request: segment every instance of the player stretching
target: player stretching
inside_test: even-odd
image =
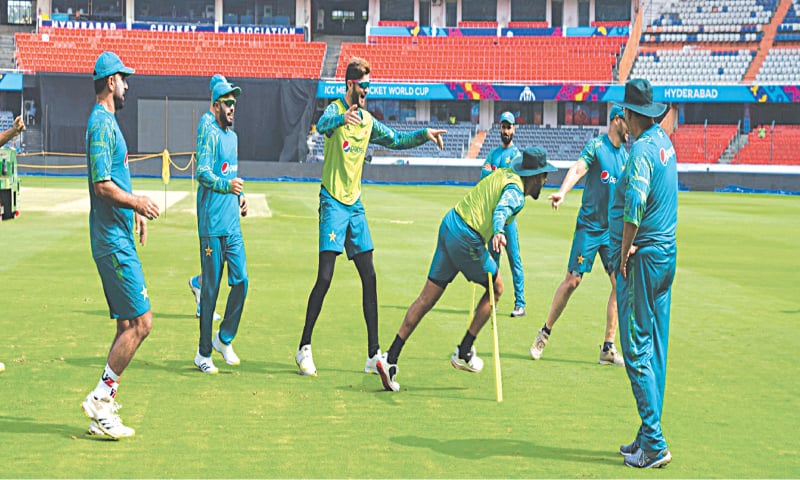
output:
[[[248,276],[239,215],[246,216],[248,208],[247,200],[243,193],[243,181],[238,175],[238,136],[232,129],[236,103],[241,90],[222,77],[212,87],[212,105],[215,121],[207,125],[201,130],[203,118],[197,132],[203,136],[197,138],[198,179],[197,209],[202,279],[199,346],[194,362],[201,371],[208,374],[217,374],[218,370],[211,358],[212,348],[222,354],[226,364],[239,366],[240,360],[230,345],[237,333],[248,288]],[[227,262],[228,283],[231,287],[228,298],[224,318],[219,329],[212,337],[212,319],[218,297],[223,266]]]
[[[551,334],[551,330],[566,306],[571,296],[580,284],[584,273],[591,272],[594,261],[598,253],[611,283],[611,292],[607,304],[605,338],[599,357],[599,363],[621,366],[625,363],[613,345],[618,323],[616,296],[616,285],[609,247],[608,218],[609,200],[627,159],[627,153],[623,145],[627,132],[627,127],[622,109],[615,105],[610,109],[608,133],[589,140],[579,158],[569,169],[558,192],[549,196],[553,209],[557,209],[568,193],[582,177],[586,176],[581,208],[577,218],[566,276],[557,289],[545,323],[538,333],[530,349],[530,355],[535,360],[539,360]]]
[[[152,328],[152,313],[141,264],[136,250],[134,232],[138,233],[141,245],[145,245],[147,236],[147,219],[152,220],[159,216],[159,207],[150,198],[132,194],[127,146],[114,114],[123,107],[128,86],[126,78],[135,71],[125,66],[116,54],[104,51],[97,59],[93,75],[96,103],[88,120],[86,142],[89,192],[91,208],[89,217],[91,248],[112,318],[116,320],[116,334],[111,346],[104,371],[95,389],[87,395],[81,406],[90,419],[89,433],[103,434],[114,439],[133,436],[135,430],[124,425],[117,413],[120,407],[115,401],[121,375]]]
[[[509,168],[513,160],[522,155],[519,149],[512,143],[515,132],[515,116],[510,112],[503,112],[500,117],[500,129],[502,145],[492,150],[487,157],[481,172],[481,180],[498,168]],[[520,250],[516,219],[507,225],[505,230],[507,242],[506,253],[510,264],[515,297],[515,305],[510,317],[520,317],[525,315],[525,306],[524,285],[525,279]],[[489,249],[493,258],[499,265],[500,252]]]
[[[379,352],[376,277],[373,262],[373,244],[360,196],[362,171],[369,142],[393,149],[409,149],[433,140],[442,149],[445,130],[425,128],[410,132],[398,132],[378,121],[364,108],[370,84],[370,64],[362,58],[353,57],[348,64],[345,76],[346,88],[345,97],[332,102],[325,110],[317,125],[317,130],[324,135],[324,160],[319,211],[319,261],[316,281],[309,297],[303,331],[295,359],[301,375],[316,376],[317,370],[312,357],[311,340],[314,327],[332,279],[336,257],[344,251],[357,268],[362,284],[362,305],[367,328],[368,350],[365,372],[374,374]]]
[[[436,304],[449,284],[460,271],[470,281],[481,285],[487,290],[477,304],[472,321],[464,337],[451,356],[451,365],[455,368],[474,373],[481,372],[484,363],[477,355],[472,343],[490,316],[491,308],[489,296],[488,273],[493,275],[495,304],[503,291],[503,284],[498,272],[498,266],[487,250],[487,242],[496,253],[507,244],[505,228],[524,207],[526,195],[537,200],[548,173],[558,170],[546,160],[546,151],[541,147],[528,147],[522,155],[513,161],[510,168],[499,169],[482,180],[460,201],[445,216],[441,222],[436,249],[423,290],[409,308],[389,351],[379,359],[377,366],[384,388],[390,391],[399,391],[400,386],[396,379],[398,371],[397,361],[403,347],[421,320]]]

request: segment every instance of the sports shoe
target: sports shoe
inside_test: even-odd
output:
[[[630,455],[634,453],[639,447],[638,436],[635,440],[628,444],[620,446],[619,453],[624,456]]]
[[[240,365],[240,360],[234,351],[231,344],[224,344],[219,337],[219,331],[217,331],[212,338],[212,347],[222,355],[225,361],[229,365],[236,366]]]
[[[624,360],[621,354],[620,355],[613,345],[609,350],[605,351],[601,350],[599,357],[599,364],[604,365],[625,366]]]
[[[189,278],[189,285],[191,290],[195,297],[196,305],[197,303],[196,317],[199,318],[200,316],[200,303],[201,293],[200,276],[198,275]],[[221,316],[215,311],[213,315],[213,320],[217,321],[221,320]]]
[[[4,372],[5,370],[5,366],[1,361],[0,363],[0,373]]]
[[[478,373],[482,371],[484,363],[482,359],[477,356],[474,346],[471,349],[467,356],[469,358],[464,359],[459,356],[459,347],[457,346],[451,358],[451,365],[457,369],[474,373]]]
[[[92,420],[89,425],[87,432],[89,435],[104,436],[105,436],[105,434],[100,428],[96,421]]]
[[[85,413],[93,421],[90,425],[90,429],[94,425],[97,431],[114,439],[135,436],[135,430],[122,424],[121,418],[115,413],[122,407],[115,400],[109,397],[101,399],[95,398],[93,394],[89,393],[81,405]]]
[[[532,344],[529,351],[530,355],[533,360],[538,360],[541,358],[543,350],[547,344],[549,339],[549,335],[541,328],[537,334],[535,341]]]
[[[666,449],[648,454],[643,448],[638,448],[633,454],[625,456],[624,462],[626,466],[645,469],[654,468],[660,468],[668,464],[672,459],[671,453]]]
[[[515,306],[510,315],[510,316],[515,318],[525,316],[526,314],[525,308],[521,306]]]
[[[400,388],[400,384],[395,379],[398,372],[398,368],[396,364],[389,364],[387,360],[387,355],[383,354],[378,357],[376,364],[377,372],[380,376],[385,390],[397,392]]]
[[[194,360],[194,364],[205,374],[218,374],[219,370],[214,364],[210,357],[204,357],[200,355],[198,351]]]
[[[367,358],[364,370],[364,373],[371,374],[378,374],[377,363],[382,355],[380,348],[375,355]]]
[[[317,376],[317,370],[313,360],[311,345],[307,344],[298,349],[295,359],[296,363],[299,368],[299,374],[305,376]]]

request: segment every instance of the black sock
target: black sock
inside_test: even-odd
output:
[[[459,348],[459,358],[466,360],[469,360],[471,348],[472,348],[475,338],[468,330],[460,343]]]
[[[552,334],[551,333],[551,329],[547,328],[546,323],[545,323],[542,328],[543,331],[548,335]]]
[[[610,349],[614,347],[614,342],[604,342],[602,351],[605,352],[609,351]]]
[[[390,348],[387,353],[387,362],[390,364],[396,364],[398,360],[399,355],[404,345],[405,341],[398,336],[397,334]]]

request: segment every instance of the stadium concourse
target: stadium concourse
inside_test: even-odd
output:
[[[391,0],[242,2],[225,0],[200,11],[188,0],[165,2],[160,6],[141,0],[119,11],[93,11],[91,2],[37,1],[41,13],[28,28],[14,27],[13,72],[6,75],[0,85],[8,94],[0,122],[19,114],[18,105],[35,106],[37,121],[16,148],[29,157],[21,162],[23,175],[77,163],[63,154],[83,154],[83,116],[71,114],[91,102],[91,88],[85,87],[93,60],[103,50],[113,50],[136,70],[126,110],[118,117],[133,155],[193,151],[195,121],[207,107],[206,78],[218,72],[234,79],[248,94],[236,114],[244,176],[320,178],[323,139],[312,128],[329,101],[342,95],[345,65],[352,56],[363,56],[373,65],[367,106],[376,118],[398,129],[414,129],[419,123],[448,128],[443,152],[429,146],[398,154],[370,146],[365,179],[381,181],[450,181],[472,183],[479,177],[475,168],[499,141],[498,120],[501,111],[513,111],[518,120],[516,144],[542,144],[561,168],[576,160],[588,138],[606,131],[609,104],[622,99],[622,84],[630,78],[645,77],[653,83],[655,99],[670,106],[660,122],[675,144],[684,187],[713,190],[733,184],[757,189],[800,191],[800,61],[800,0],[718,0],[582,2],[578,0],[403,2]],[[158,162],[140,162],[133,173],[158,176],[162,166]]]

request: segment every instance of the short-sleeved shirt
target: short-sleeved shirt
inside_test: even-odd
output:
[[[204,130],[202,124],[204,115],[198,128],[197,151],[197,179],[198,183],[197,200],[198,230],[199,236],[227,236],[241,233],[239,196],[231,193],[231,181],[238,177],[238,136],[231,128],[221,129],[216,121],[206,124]]]
[[[89,117],[86,135],[88,180],[91,211],[89,216],[91,245],[93,257],[97,258],[131,248],[135,251],[135,243],[133,230],[134,214],[132,209],[114,206],[100,198],[94,192],[93,183],[105,181],[112,181],[125,192],[132,192],[131,178],[128,163],[128,151],[126,143],[114,114],[101,105],[96,103]]]
[[[498,168],[510,168],[513,160],[523,154],[516,145],[512,144],[507,147],[499,146],[492,150],[488,155],[483,165],[480,178],[482,179],[490,174]]]
[[[610,238],[613,254],[619,254],[622,240],[623,226],[626,221],[639,227],[633,243],[640,247],[656,244],[670,245],[675,243],[677,223],[678,191],[677,159],[674,147],[667,134],[658,124],[654,124],[637,138],[633,145],[619,184],[615,190],[613,202],[610,211]]]
[[[578,160],[584,162],[587,168],[581,206],[576,223],[591,232],[601,232],[608,229],[608,214],[610,199],[628,158],[627,152],[623,146],[614,147],[606,133],[593,138],[586,144]]]

